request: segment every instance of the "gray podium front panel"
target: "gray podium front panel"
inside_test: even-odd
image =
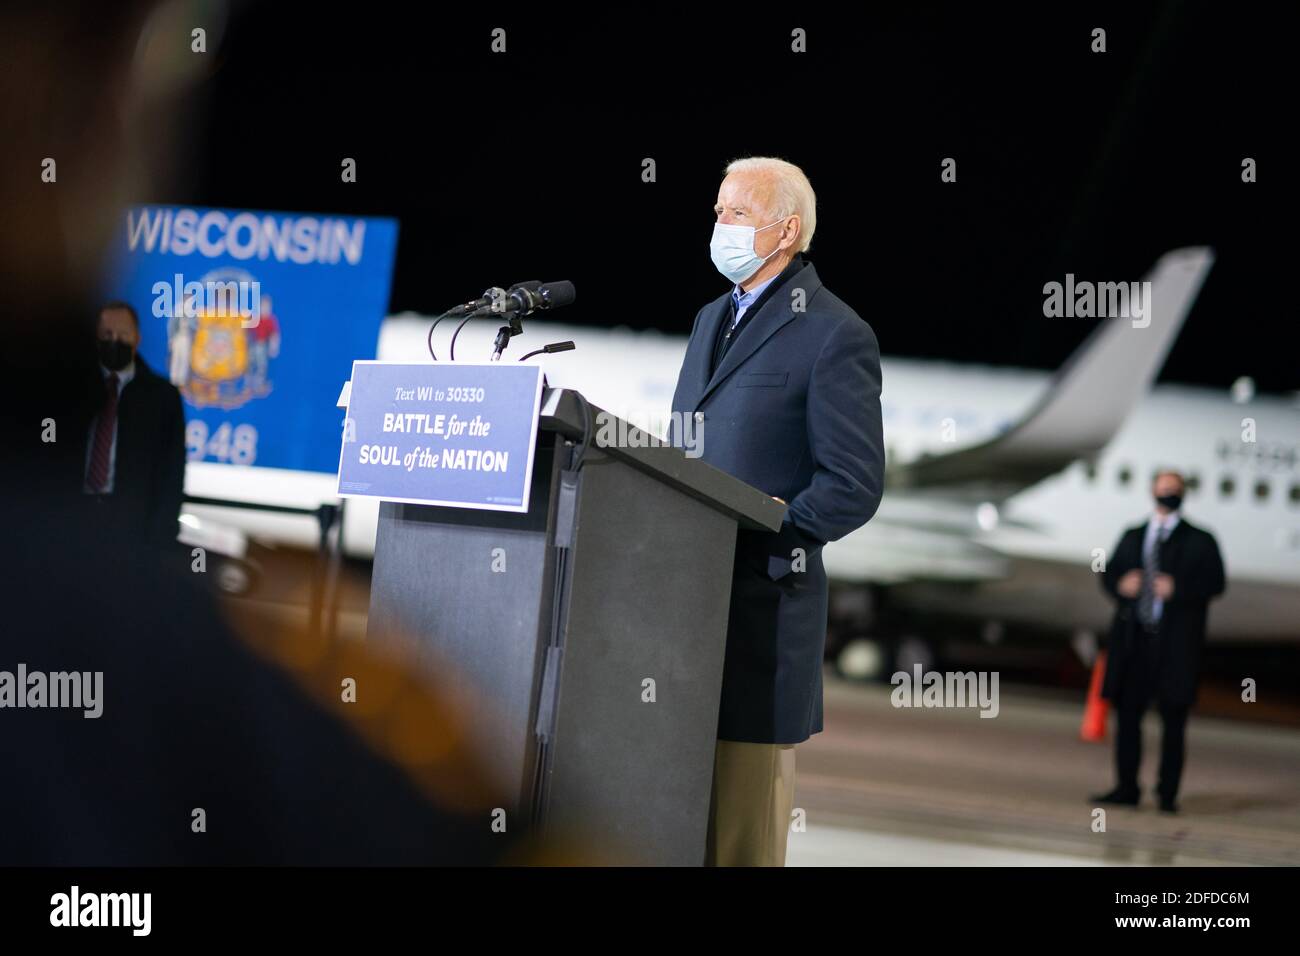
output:
[[[628,863],[696,865],[703,863],[737,521],[749,527],[779,527],[784,505],[675,449],[587,449],[575,495],[564,494],[575,432],[581,434],[580,409],[562,394],[538,435],[529,512],[522,514],[383,503],[380,512],[370,601],[369,639],[412,638],[470,694],[470,724],[494,727],[485,761],[505,776],[513,789],[512,820],[537,819],[552,833],[574,835],[586,846]],[[508,571],[493,571],[494,549],[503,549]]]
[[[562,655],[554,737],[546,753],[545,819],[547,826],[598,838],[602,849],[634,863],[700,866],[704,858],[736,527],[734,520],[638,471],[592,451],[582,471],[578,529],[569,562]],[[653,681],[653,703],[645,699],[647,679]]]
[[[383,502],[380,508],[370,599],[368,640],[380,642],[390,638],[413,639],[426,654],[423,663],[439,667],[467,693],[467,723],[481,730],[490,727],[492,750],[486,762],[518,786],[515,804],[506,808],[512,819],[526,818],[532,798],[532,769],[535,758],[534,717],[545,643],[550,631],[554,558],[547,531],[551,494],[554,436],[541,436],[536,453],[528,514],[464,510]],[[496,548],[504,549],[506,573],[493,571],[493,555]]]

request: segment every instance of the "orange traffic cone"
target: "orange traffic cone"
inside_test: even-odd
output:
[[[1098,742],[1105,740],[1109,702],[1101,696],[1106,663],[1106,651],[1099,651],[1097,655],[1089,684],[1080,734],[1082,740],[1090,742]]]

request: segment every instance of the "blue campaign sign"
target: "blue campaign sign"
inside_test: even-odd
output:
[[[379,327],[387,310],[398,232],[396,220],[176,206],[142,206],[128,209],[116,237],[104,297],[128,301],[139,314],[142,339],[139,353],[154,371],[170,379],[184,397],[189,460],[328,472],[336,469],[337,394],[356,357],[376,355]]]
[[[342,497],[372,497],[391,501],[516,512],[527,512],[542,388],[541,366],[523,364],[424,363],[418,364],[357,361],[353,369],[339,462],[338,494]]]

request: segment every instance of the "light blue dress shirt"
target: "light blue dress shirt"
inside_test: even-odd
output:
[[[734,329],[747,309],[753,304],[763,291],[776,277],[775,276],[755,286],[747,292],[743,292],[738,284],[733,288],[732,297],[735,313],[731,327]]]

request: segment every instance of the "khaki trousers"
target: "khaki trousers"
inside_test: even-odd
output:
[[[705,866],[784,866],[794,800],[795,745],[735,742],[719,740],[716,748]]]

